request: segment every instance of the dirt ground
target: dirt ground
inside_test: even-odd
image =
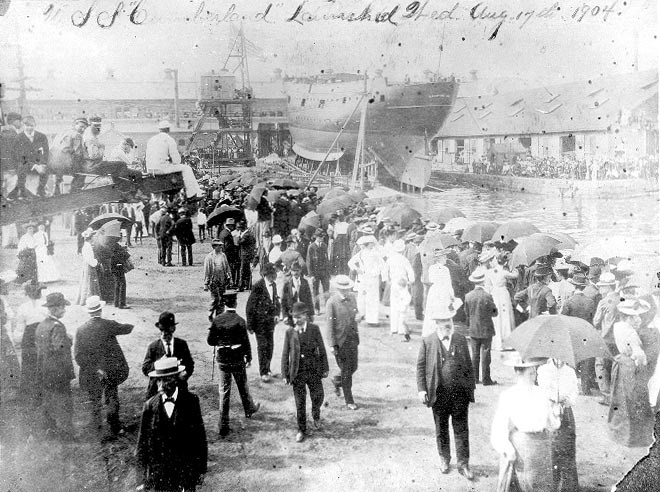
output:
[[[202,262],[210,247],[209,242],[194,245],[195,266],[166,268],[157,265],[155,240],[147,238],[130,250],[137,268],[127,275],[129,311],[106,307],[104,317],[135,324],[132,334],[118,337],[131,369],[130,379],[120,386],[121,417],[128,433],[117,441],[101,444],[83,430],[88,418],[81,395],[74,380],[74,419],[79,440],[66,445],[42,435],[34,409],[16,409],[14,433],[18,443],[14,448],[3,442],[0,482],[3,491],[134,491],[133,453],[146,380],[140,369],[147,345],[160,334],[154,324],[162,310],[174,311],[179,322],[176,335],[187,340],[196,364],[190,383],[191,390],[200,396],[209,445],[209,467],[203,491],[287,491],[296,490],[323,491],[349,490],[382,491],[492,491],[496,489],[498,456],[489,443],[490,425],[499,393],[513,381],[512,370],[502,364],[499,354],[493,355],[492,372],[499,386],[478,386],[470,410],[471,468],[478,477],[470,484],[455,471],[455,460],[449,475],[439,474],[432,413],[418,402],[414,371],[422,323],[410,319],[413,335],[412,343],[401,343],[399,337],[389,335],[387,308],[381,307],[381,327],[360,326],[359,368],[354,378],[354,394],[360,409],[350,412],[334,394],[329,379],[324,380],[325,401],[322,413],[323,429],[312,433],[302,444],[295,443],[295,410],[292,391],[277,378],[269,384],[261,383],[256,366],[256,341],[251,337],[254,364],[248,371],[250,388],[255,400],[263,406],[251,420],[245,420],[235,386],[232,395],[231,425],[234,432],[224,439],[218,438],[218,410],[217,371],[212,382],[212,349],[206,343],[208,294],[202,290]],[[577,460],[581,486],[584,491],[607,491],[648,450],[623,447],[607,438],[607,408],[597,403],[598,397],[581,396],[574,410],[577,424]],[[61,291],[72,301],[76,294],[81,260],[75,253],[75,240],[56,222],[53,231],[57,263],[64,278],[43,292]],[[71,306],[63,320],[71,336],[87,316],[80,306]],[[281,350],[285,326],[281,324],[276,327],[272,372],[279,373]],[[1,270],[16,267],[15,250],[1,250]],[[9,300],[14,309],[23,301],[20,289],[12,288]],[[248,293],[239,294],[238,313],[243,315]],[[322,314],[317,321],[323,330],[325,324]],[[331,360],[331,376],[337,365]],[[13,409],[4,404],[5,415]]]

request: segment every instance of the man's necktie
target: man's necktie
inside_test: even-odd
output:
[[[450,339],[450,337],[448,336],[446,336],[442,338],[442,341],[449,341]]]
[[[274,282],[271,284],[272,290],[272,301],[275,306],[277,303],[277,296],[276,285]]]
[[[166,353],[167,357],[171,357],[172,356],[171,345],[168,341],[166,344]]]
[[[164,403],[168,403],[169,402],[174,404],[175,403],[175,399],[172,397],[167,397],[166,399],[165,397]]]

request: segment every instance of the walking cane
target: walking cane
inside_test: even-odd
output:
[[[214,378],[215,360],[216,354],[216,348],[214,345],[213,349],[212,368],[212,377],[211,381],[213,382]]]

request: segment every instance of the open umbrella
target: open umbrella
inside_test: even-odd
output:
[[[513,240],[517,240],[518,238],[528,236],[534,233],[538,233],[541,231],[530,222],[519,220],[514,220],[503,223],[493,234],[492,241],[505,243]]]
[[[327,200],[325,199],[318,205],[316,210],[318,214],[322,216],[326,216],[336,212],[349,206],[353,203],[351,199],[347,196],[340,196]]]
[[[454,217],[447,222],[444,227],[443,232],[454,233],[461,231],[465,229],[471,225],[475,222],[464,217]]]
[[[223,186],[224,189],[230,191],[228,190],[233,190],[242,186],[238,180],[235,181],[233,181]]]
[[[356,203],[358,203],[367,198],[368,196],[364,191],[360,190],[356,190],[348,192],[348,196]]]
[[[426,238],[420,245],[421,249],[423,245],[424,252],[432,255],[435,249],[445,249],[461,243],[453,235],[441,233],[439,234],[435,234]]]
[[[533,261],[543,256],[546,256],[557,251],[557,246],[561,241],[541,233],[536,233],[526,237],[519,238],[518,243],[512,253],[509,264],[512,269],[520,265],[531,265]]]
[[[282,178],[278,178],[273,181],[271,185],[275,188],[286,189],[296,189],[300,188],[300,184],[290,179]]]
[[[343,189],[338,187],[333,187],[335,188],[331,188],[326,192],[325,192],[323,196],[323,200],[327,200],[336,198],[342,196],[347,196],[348,192]]]
[[[226,175],[221,175],[216,178],[216,184],[219,185],[225,184],[235,180],[239,177],[235,174],[224,174]]]
[[[571,261],[580,261],[589,266],[592,258],[600,258],[604,260],[617,257],[629,258],[633,255],[634,245],[634,241],[631,237],[611,236],[605,236],[593,242],[577,249],[571,256]]]
[[[118,221],[122,225],[131,223],[134,221],[129,218],[117,213],[107,213],[99,215],[95,218],[89,223],[89,227],[93,229],[97,230],[107,223],[113,221]]]
[[[458,217],[465,217],[465,215],[458,209],[454,207],[441,207],[441,208],[431,211],[429,215],[432,220],[440,224],[446,224],[452,219]]]
[[[550,232],[546,233],[542,233],[561,242],[556,246],[558,250],[563,250],[574,249],[577,245],[577,241],[573,237],[566,233],[560,232]]]
[[[321,227],[321,218],[316,211],[312,210],[302,217],[298,226],[299,231],[306,231],[311,228],[314,232],[316,229]]]
[[[468,226],[464,230],[461,238],[463,242],[474,242],[483,243],[490,240],[499,226],[496,223],[481,221]]]
[[[396,203],[383,209],[377,216],[377,222],[381,222],[385,219],[389,219],[399,224],[401,227],[406,228],[410,227],[415,220],[422,216],[420,213],[404,203]]]
[[[269,190],[267,197],[268,201],[272,203],[276,202],[282,195],[286,193],[284,190]]]
[[[230,217],[238,220],[244,218],[244,211],[237,207],[229,205],[222,205],[217,208],[208,216],[207,221],[207,226],[211,227],[217,225],[224,223],[225,220]]]
[[[319,198],[323,198],[332,190],[336,188],[331,188],[327,187],[329,188],[321,188],[317,190],[316,195]]]
[[[506,346],[512,347],[520,353],[522,358],[541,357],[546,357],[558,359],[575,368],[578,362],[593,357],[605,357],[610,355],[601,335],[589,322],[577,317],[561,315],[540,315],[520,324],[503,343]]]

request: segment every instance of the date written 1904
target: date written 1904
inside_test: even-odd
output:
[[[615,0],[609,5],[592,5],[584,3],[573,11],[571,18],[578,22],[581,22],[586,19],[593,18],[598,18],[605,22],[608,18],[610,14],[620,14],[620,12],[616,12],[615,9],[619,0]]]

